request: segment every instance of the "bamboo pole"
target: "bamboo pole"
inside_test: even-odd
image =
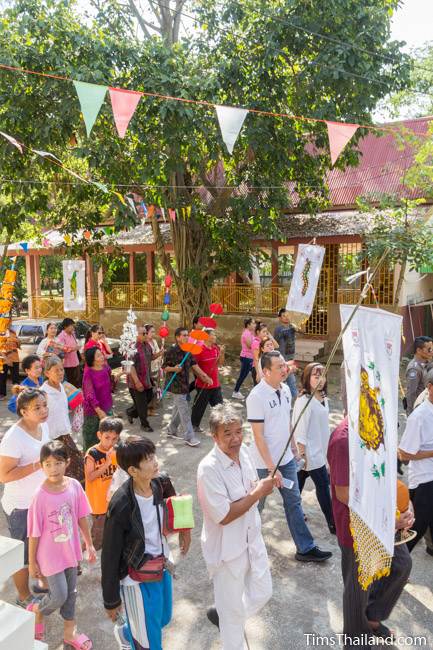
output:
[[[348,328],[353,318],[367,295],[371,285],[372,281],[389,253],[389,249],[386,249],[380,258],[376,266],[373,270],[362,290],[359,299],[346,323],[342,329],[334,344],[324,369],[323,375],[324,379],[329,371],[330,366],[340,344],[344,334]],[[293,426],[287,442],[281,455],[272,473],[272,477],[274,477],[283,458],[288,449],[294,434],[301,419],[314,397],[314,393],[311,394]]]

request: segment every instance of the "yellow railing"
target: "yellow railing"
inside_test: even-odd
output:
[[[33,314],[33,318],[52,319],[62,319],[67,316],[77,320],[83,319],[95,322],[99,321],[99,306],[97,296],[88,296],[86,300],[86,310],[78,312],[64,312],[64,302],[62,296],[31,295],[29,299],[29,312]]]

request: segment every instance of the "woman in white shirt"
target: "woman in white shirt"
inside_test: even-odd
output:
[[[36,353],[44,362],[49,357],[53,355],[64,356],[64,346],[58,342],[56,334],[57,334],[57,325],[53,322],[47,324],[45,338],[42,339],[39,344]]]
[[[326,381],[323,376],[324,368],[320,363],[310,363],[305,367],[302,377],[302,391],[295,403],[292,419],[292,424],[296,422],[312,393],[315,395],[306,410],[302,415],[295,432],[296,441],[300,456],[305,462],[304,468],[297,472],[300,492],[302,492],[306,480],[309,475],[315,484],[317,498],[328,525],[329,530],[332,534],[336,533],[332,510],[329,476],[326,464],[327,452],[330,434],[329,421],[329,408],[326,390]]]
[[[29,588],[27,520],[27,512],[34,494],[44,481],[45,477],[40,464],[40,451],[42,446],[50,441],[47,422],[48,412],[46,396],[42,391],[36,388],[25,388],[18,396],[16,404],[19,421],[7,430],[0,444],[0,482],[4,483],[4,490],[1,502],[6,518],[11,538],[24,542],[24,567],[13,575],[14,582],[18,595],[16,604],[24,608],[30,603],[33,597]]]
[[[69,463],[66,471],[66,475],[84,483],[84,464],[83,455],[77,447],[71,435],[72,428],[69,415],[68,400],[62,383],[64,379],[64,370],[62,361],[59,357],[52,355],[46,359],[44,372],[46,380],[40,389],[45,392],[47,399],[47,403],[49,411],[47,422],[51,441],[58,438],[64,443],[67,448],[69,456]]]

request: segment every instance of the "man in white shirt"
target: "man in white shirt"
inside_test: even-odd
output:
[[[247,618],[256,614],[266,603],[272,595],[272,586],[267,553],[261,532],[261,522],[257,507],[258,501],[271,493],[276,481],[269,476],[260,481],[247,449],[242,443],[242,422],[234,409],[229,404],[221,404],[212,409],[209,420],[209,427],[216,446],[199,463],[197,477],[199,502],[203,512],[203,525],[201,539],[203,555],[214,586],[215,608],[210,608],[207,615],[210,621],[219,627],[223,650],[245,650],[245,622]]]
[[[409,460],[409,487],[415,514],[415,523],[411,528],[417,532],[417,536],[406,544],[411,551],[425,533],[428,527],[433,531],[433,369],[427,373],[427,398],[416,409],[412,411],[407,420],[406,428],[399,445],[399,453],[402,460]]]
[[[254,437],[252,448],[252,455],[260,478],[264,478],[272,473],[284,449],[290,434],[291,410],[291,397],[290,390],[284,381],[286,375],[285,362],[277,351],[264,354],[261,358],[263,377],[259,384],[250,392],[246,402],[248,420],[251,424]],[[290,446],[286,451],[276,473],[277,486],[282,496],[287,523],[297,549],[296,560],[306,562],[321,562],[330,558],[333,554],[318,548],[305,522],[298,483],[296,462]],[[260,511],[264,506],[264,498],[259,507]]]

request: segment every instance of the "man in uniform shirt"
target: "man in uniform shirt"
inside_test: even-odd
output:
[[[261,358],[263,378],[252,390],[247,399],[247,416],[253,430],[254,440],[252,451],[259,477],[264,478],[273,472],[290,435],[291,417],[291,393],[284,381],[286,375],[285,362],[278,351],[263,354]],[[321,562],[330,558],[333,553],[323,551],[318,548],[306,524],[302,507],[297,475],[297,467],[292,450],[289,446],[276,472],[277,485],[282,497],[287,523],[297,549],[296,560],[306,562]],[[264,508],[264,499],[259,507]]]
[[[209,420],[209,426],[215,445],[199,464],[197,474],[198,498],[203,514],[203,525],[201,539],[203,555],[214,586],[215,607],[210,608],[207,614],[210,621],[219,627],[223,650],[244,650],[245,622],[247,618],[256,614],[266,603],[272,595],[272,586],[268,558],[261,531],[261,524],[257,506],[259,500],[272,492],[276,481],[270,477],[259,480],[247,448],[242,443],[242,421],[234,409],[229,404],[220,404],[212,409]]]
[[[408,416],[412,413],[416,399],[426,387],[426,377],[429,369],[428,365],[433,360],[433,339],[426,336],[420,336],[415,338],[414,343],[414,357],[409,363],[406,370],[406,411]]]
[[[295,327],[291,324],[289,312],[286,308],[281,308],[278,313],[279,322],[274,331],[274,337],[279,346],[279,350],[285,361],[293,361],[295,357],[295,349],[296,331]],[[285,383],[289,386],[293,401],[297,396],[296,367],[292,365],[285,381]]]

